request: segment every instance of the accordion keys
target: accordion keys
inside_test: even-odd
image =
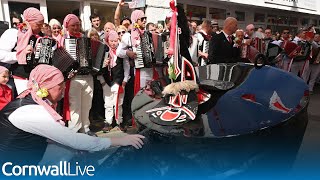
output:
[[[133,50],[137,55],[136,59],[134,60],[135,64],[135,68],[140,69],[138,68],[143,68],[145,67],[144,63],[143,54],[141,48],[141,47],[139,44],[137,48],[133,48]]]
[[[89,38],[79,38],[75,39],[71,38],[69,38],[64,41],[66,51],[70,54],[73,59],[79,63],[80,67],[80,71],[85,74],[88,74],[92,68],[91,62],[92,64],[91,46],[90,42],[91,42]]]
[[[28,54],[27,57],[27,63],[33,67],[37,66],[39,64],[46,64],[51,65],[52,61],[53,53],[53,49],[56,44],[56,41],[53,39],[45,37],[47,38],[40,37],[38,38],[35,36],[31,36],[29,43],[33,48],[34,49],[33,53]]]
[[[66,50],[71,56],[74,60],[77,60],[77,39],[65,39],[65,48]]]
[[[102,68],[106,68],[107,67],[107,63],[106,63],[109,57],[109,52],[106,52],[104,56],[103,65],[102,63]]]
[[[36,64],[32,61],[34,61],[34,53],[28,53],[26,59],[28,64],[32,65]],[[32,35],[29,40],[29,43],[28,43],[32,48],[36,48],[34,47],[35,45],[37,40],[36,36]]]
[[[203,51],[204,53],[208,53],[209,51],[209,41],[204,41],[203,44]]]

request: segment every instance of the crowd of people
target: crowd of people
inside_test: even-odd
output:
[[[168,14],[163,24],[148,22],[143,10],[134,10],[130,17],[120,18],[121,10],[124,5],[124,1],[120,0],[115,12],[114,20],[101,25],[101,16],[94,14],[90,16],[92,27],[84,32],[81,28],[81,22],[75,14],[68,14],[61,23],[55,19],[51,19],[48,24],[44,23],[44,18],[40,11],[34,8],[28,8],[23,12],[24,21],[17,15],[12,16],[12,28],[5,31],[0,40],[0,95],[1,114],[0,131],[3,139],[16,139],[17,143],[23,143],[23,138],[11,137],[10,131],[14,131],[22,137],[29,137],[28,142],[41,142],[42,145],[46,144],[44,138],[50,139],[58,143],[75,149],[96,151],[105,149],[113,145],[132,145],[139,149],[143,144],[143,136],[137,135],[129,135],[122,138],[115,138],[107,139],[98,138],[94,132],[90,130],[90,110],[101,103],[93,103],[94,96],[98,102],[104,102],[105,125],[102,131],[107,132],[115,126],[124,131],[131,121],[131,102],[135,94],[141,89],[149,85],[151,81],[167,75],[166,63],[169,58],[165,48],[160,64],[153,58],[141,66],[137,60],[140,55],[139,50],[155,56],[156,51],[153,43],[143,44],[144,41],[160,36],[167,48],[170,37],[170,21],[173,13]],[[256,28],[253,24],[249,24],[245,30],[239,29],[237,19],[229,17],[225,20],[221,31],[216,21],[204,20],[199,27],[196,22],[189,22],[191,40],[189,46],[190,61],[196,66],[202,66],[210,64],[223,63],[252,62],[248,52],[251,46],[257,48],[257,38],[266,45],[271,43],[285,49],[287,42],[293,42],[302,48],[290,54],[284,51],[275,65],[302,78],[308,85],[312,93],[320,71],[319,34],[314,32],[312,28],[299,29],[295,37],[291,36],[289,29],[284,29],[280,36],[275,36],[270,28]],[[108,52],[103,62],[103,70],[98,73],[79,70],[75,76],[64,83],[63,75],[57,68],[47,65],[39,65],[34,68],[30,68],[27,61],[29,55],[34,52],[34,48],[29,44],[29,40],[32,35],[43,37],[50,37],[56,40],[58,47],[65,47],[65,39],[73,39],[85,37],[104,43],[107,47]],[[0,143],[9,149],[13,147],[12,143],[2,139]],[[58,113],[55,110],[59,103],[63,106],[62,111]],[[30,143],[27,148],[37,145]],[[262,54],[267,52],[265,45]],[[99,85],[102,92],[99,97]],[[61,99],[64,91],[64,98],[62,103]],[[314,33],[311,37],[308,32]]]

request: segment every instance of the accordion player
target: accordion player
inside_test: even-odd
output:
[[[200,51],[203,53],[204,53],[208,54],[209,52],[209,42],[211,38],[211,36],[209,35],[203,34],[205,33],[201,31],[197,34],[197,38],[199,42],[197,52]],[[207,63],[207,59],[202,58],[204,57],[199,57],[198,62],[199,65],[202,66],[206,65]]]
[[[33,48],[33,53],[28,54],[27,57],[27,64],[33,68],[39,64],[46,64],[51,65],[52,63],[53,53],[56,48],[57,43],[56,42],[54,39],[47,37],[41,37],[33,35],[30,39],[29,42],[29,46],[30,44]]]
[[[155,63],[154,53],[154,49],[153,45],[152,36],[150,32],[145,31],[140,37],[141,37],[141,42],[137,47],[133,47],[133,51],[136,52],[137,56],[138,57],[134,60],[135,66],[136,69],[145,68],[151,68],[156,62]]]

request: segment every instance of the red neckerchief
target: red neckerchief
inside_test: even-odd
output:
[[[206,41],[210,41],[212,37],[212,36],[208,34],[203,31],[198,32],[203,36]]]

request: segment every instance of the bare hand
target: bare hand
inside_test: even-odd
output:
[[[28,45],[25,50],[26,54],[29,54],[33,52],[33,49],[31,45]]]
[[[145,143],[141,140],[145,138],[144,136],[137,134],[135,135],[129,135],[122,137],[117,137],[111,138],[111,145],[114,146],[130,146],[130,145],[135,147],[137,149],[141,149],[144,144]]]
[[[208,54],[206,53],[204,53],[200,51],[198,51],[199,56],[205,59],[208,59]]]
[[[252,39],[246,39],[244,43],[244,44],[249,45],[251,45],[252,41]]]
[[[107,59],[106,58],[104,66],[107,67],[109,65],[110,61],[111,60]]]
[[[123,81],[122,84],[123,89],[125,89],[126,83],[127,82]]]
[[[124,6],[125,4],[124,0],[119,0],[119,4],[120,6]]]
[[[74,71],[69,73],[67,78],[70,79],[71,79],[76,75],[77,71]]]
[[[128,57],[132,59],[136,59],[137,55],[135,52],[128,50],[126,53]]]

